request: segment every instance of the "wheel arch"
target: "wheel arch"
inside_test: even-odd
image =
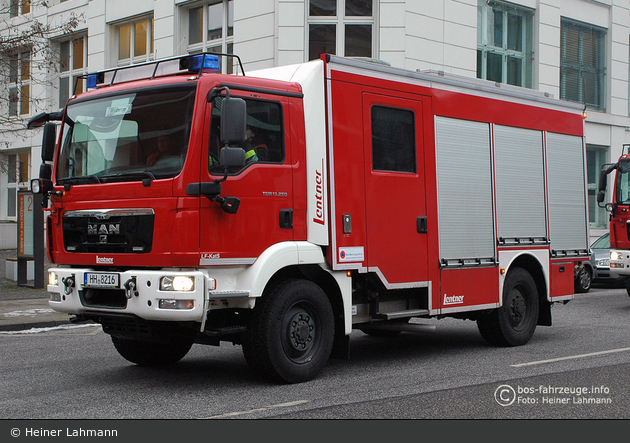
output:
[[[538,294],[539,306],[539,312],[538,325],[545,326],[551,326],[551,303],[549,300],[549,273],[548,266],[545,267],[540,257],[533,254],[527,251],[525,251],[520,254],[515,256],[509,263],[505,270],[505,277],[513,270],[517,268],[521,268],[528,272],[534,280]],[[549,251],[542,251],[547,255]]]
[[[329,272],[318,264],[309,264],[305,265],[295,265],[287,266],[278,270],[268,281],[263,291],[262,298],[282,282],[292,278],[302,279],[310,281],[319,286],[324,292],[330,301],[333,311],[335,323],[335,341],[333,351],[333,356],[340,357],[345,357],[347,353],[349,333],[351,330],[351,318],[349,315],[351,311],[350,301],[344,300],[342,285],[344,284]],[[346,277],[347,278],[348,290],[351,290],[350,279]]]

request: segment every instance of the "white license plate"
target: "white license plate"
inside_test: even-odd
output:
[[[103,288],[119,288],[119,274],[115,273],[98,273],[88,272],[84,274],[84,287]]]

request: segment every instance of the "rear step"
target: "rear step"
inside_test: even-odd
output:
[[[392,312],[380,313],[375,314],[374,319],[392,320],[396,319],[416,317],[423,316],[429,316],[429,310],[423,309],[416,309],[414,310],[408,310]]]

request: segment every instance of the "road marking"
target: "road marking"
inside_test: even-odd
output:
[[[32,317],[36,316],[40,314],[47,314],[56,312],[52,309],[46,308],[35,308],[33,309],[17,311],[13,311],[4,313],[4,316],[8,318],[13,318],[25,316]]]
[[[296,401],[290,402],[280,404],[272,405],[259,408],[242,411],[233,412],[207,417],[204,419],[217,419],[233,417],[243,415],[251,414],[256,412],[260,412],[273,409],[289,407],[306,403],[310,402],[307,400],[300,400]]]
[[[589,353],[552,359],[537,361],[530,362],[511,365],[509,366],[516,367],[522,367],[535,365],[562,361],[582,358],[609,354],[621,352],[625,352],[630,351],[630,348],[620,348],[618,349]]]

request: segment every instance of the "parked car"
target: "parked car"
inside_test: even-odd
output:
[[[591,256],[589,261],[584,263],[586,268],[588,267],[591,277],[593,283],[600,283],[609,286],[618,286],[622,283],[620,279],[611,276],[609,264],[610,258],[610,240],[609,233],[605,233],[591,244]]]

